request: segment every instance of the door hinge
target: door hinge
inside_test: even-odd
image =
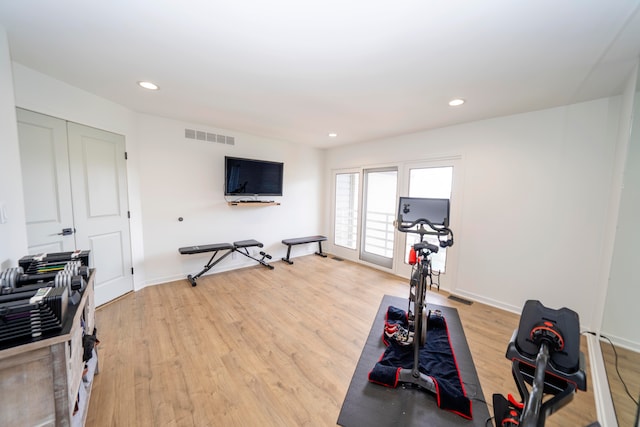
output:
[[[127,211],[127,218],[130,219],[130,211]]]
[[[132,276],[134,273],[134,269],[132,266],[131,271]]]
[[[125,150],[124,155],[125,160],[129,159],[128,158],[128,154]]]

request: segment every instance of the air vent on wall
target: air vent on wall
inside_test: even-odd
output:
[[[203,131],[191,129],[185,129],[185,138],[198,140],[201,141],[213,142],[230,145],[235,145],[235,137],[211,133]]]

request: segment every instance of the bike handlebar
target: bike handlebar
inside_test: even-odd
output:
[[[447,227],[442,226],[440,229],[435,225],[431,223],[428,219],[422,218],[418,219],[414,221],[409,221],[407,222],[403,221],[402,215],[399,215],[397,222],[397,227],[399,231],[404,232],[416,232],[416,230],[411,230],[411,228],[417,225],[428,225],[432,229],[434,234],[438,234],[438,231],[443,229]]]
[[[421,234],[421,236],[426,235],[437,235],[440,241],[440,246],[445,247],[453,245],[453,232],[446,226],[435,225],[425,218],[420,218],[414,221],[403,221],[402,215],[399,215],[396,224],[397,229],[401,232]],[[441,236],[446,236],[446,240],[440,240]],[[427,230],[424,226],[427,225],[432,231]],[[420,226],[416,229],[412,228],[416,226]]]

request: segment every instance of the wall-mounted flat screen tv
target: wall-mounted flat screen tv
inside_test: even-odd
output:
[[[225,182],[224,192],[226,196],[282,196],[283,192],[283,173],[284,163],[242,158],[230,157],[225,158]]]

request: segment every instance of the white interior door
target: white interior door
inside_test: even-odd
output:
[[[96,268],[95,287],[95,300],[98,305],[105,303],[133,289],[132,267],[128,213],[125,153],[125,141],[123,136],[24,110],[17,109],[22,172],[23,176],[29,252],[33,253],[71,251],[77,249],[91,251],[90,262],[92,267]],[[72,230],[70,234],[63,233],[63,229]]]
[[[90,248],[93,265],[96,269],[95,284],[95,298],[98,305],[115,298],[133,289],[126,174],[125,155],[125,140],[123,136],[70,122],[67,124],[71,170],[71,182],[76,230],[76,240],[79,246]]]
[[[17,115],[21,162],[26,215],[26,225],[28,237],[28,254],[74,251],[76,246],[74,233],[69,232],[63,233],[64,229],[72,231],[74,227],[67,145],[67,131],[65,122],[56,118],[19,109]]]

